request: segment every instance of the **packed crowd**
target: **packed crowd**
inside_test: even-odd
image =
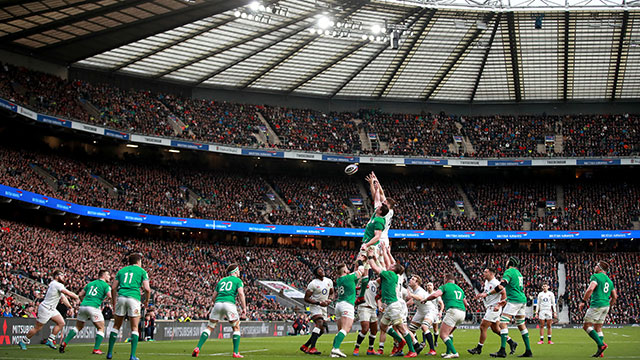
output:
[[[579,304],[590,282],[590,277],[598,261],[605,260],[611,264],[609,275],[619,296],[617,303],[611,307],[607,319],[607,323],[615,324],[632,323],[636,324],[640,323],[640,253],[632,252],[624,253],[594,254],[563,254],[567,259],[566,265],[567,273],[567,294],[566,299],[570,307],[571,322],[581,322],[586,312],[579,310]]]
[[[187,139],[242,146],[271,147],[285,149],[357,154],[364,153],[406,156],[478,157],[605,156],[626,156],[639,153],[640,147],[640,116],[631,114],[617,115],[588,115],[554,116],[541,115],[501,116],[459,116],[444,114],[391,114],[373,110],[361,110],[356,112],[326,113],[313,110],[243,104],[188,98],[143,90],[123,89],[107,84],[93,84],[76,80],[64,80],[55,76],[2,63],[0,70],[0,97],[28,106],[40,112],[84,121],[121,130],[153,135],[182,137]],[[260,113],[282,142],[278,145],[273,141],[259,142],[256,134],[266,127],[259,115]],[[371,150],[363,150],[359,131],[371,136],[374,144],[383,143],[387,146],[373,146]],[[462,138],[469,138],[473,152],[460,145],[457,154],[450,145],[461,143]],[[563,135],[563,151],[555,154],[555,135]],[[541,153],[536,149],[539,144],[547,151]],[[551,142],[546,141],[546,136],[553,137]]]
[[[153,164],[135,159],[112,161],[92,159],[84,160],[53,152],[48,153],[0,146],[0,183],[9,186],[85,205],[165,216],[204,218],[232,221],[292,225],[343,227],[362,227],[371,214],[365,209],[370,200],[362,196],[358,179],[344,177],[266,176],[209,170],[169,161]],[[640,186],[631,182],[600,182],[593,180],[580,180],[562,185],[564,206],[551,212],[546,202],[559,203],[557,184],[532,181],[502,181],[498,182],[466,181],[459,188],[455,181],[447,179],[424,179],[416,177],[405,177],[386,180],[382,179],[388,196],[397,201],[392,228],[423,230],[523,230],[525,222],[531,220],[531,230],[629,230],[640,214]],[[361,198],[365,206],[354,205],[350,198]],[[465,212],[465,206],[474,210],[475,215]],[[463,203],[463,194],[467,196],[468,204]]]

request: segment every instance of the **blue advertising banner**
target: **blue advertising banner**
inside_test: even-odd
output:
[[[448,160],[444,159],[423,159],[409,158],[405,158],[405,164],[408,165],[448,165]]]
[[[124,140],[129,140],[130,136],[129,134],[124,132],[107,129],[105,129],[104,134],[108,136]]]
[[[171,141],[170,145],[173,147],[189,149],[197,150],[201,150],[208,151],[209,148],[207,144],[196,143],[190,142],[171,140]]]
[[[1,99],[0,100],[0,108],[3,108],[9,110],[13,112],[18,112],[18,106],[15,104],[11,102]]]
[[[169,217],[145,214],[80,205],[2,185],[0,185],[0,196],[75,214],[84,216],[154,225],[188,228],[211,229],[230,231],[264,233],[291,235],[306,235],[352,237],[361,237],[365,234],[363,229],[301,226],[231,222],[215,220]],[[475,239],[479,240],[498,239],[628,239],[640,237],[640,230],[578,231],[451,231],[429,230],[405,230],[391,229],[389,233],[390,238],[443,239]]]
[[[37,116],[37,121],[44,123],[61,126],[69,128],[73,127],[72,126],[72,122],[68,120],[58,118],[50,116],[39,114]]]
[[[578,159],[577,161],[577,165],[621,165],[621,160],[619,159]]]
[[[284,158],[284,151],[271,151],[267,150],[249,149],[242,149],[241,154],[250,156],[269,157]]]
[[[356,156],[338,155],[331,155],[323,154],[322,156],[322,160],[327,161],[341,162],[350,163],[358,163],[360,160],[360,158]]]
[[[531,160],[488,160],[487,166],[531,166],[532,162]]]

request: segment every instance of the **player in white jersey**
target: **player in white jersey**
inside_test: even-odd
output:
[[[438,298],[427,302],[426,299],[429,295],[420,285],[422,284],[422,278],[417,275],[413,275],[409,282],[409,296],[413,302],[417,305],[417,310],[409,326],[409,330],[417,337],[417,330],[422,328],[423,334],[423,338],[422,347],[426,346],[427,341],[430,348],[429,355],[435,355],[436,353],[434,346],[433,336],[430,330],[434,320],[437,316],[437,309],[435,303],[442,300]]]
[[[543,291],[539,293],[537,299],[536,316],[539,320],[540,324],[540,339],[538,344],[544,344],[544,328],[546,323],[547,328],[548,344],[553,344],[552,339],[552,321],[557,318],[556,305],[556,301],[553,292],[549,291],[549,285],[545,283],[542,287]]]
[[[368,279],[367,282],[360,285],[366,287],[364,294],[363,301],[357,308],[358,316],[362,330],[358,334],[356,344],[353,353],[354,356],[359,356],[359,349],[366,336],[369,332],[369,347],[366,354],[369,355],[380,355],[380,353],[375,351],[374,348],[375,339],[378,331],[378,325],[377,312],[378,304],[377,297],[379,289],[377,282],[372,279]]]
[[[370,191],[372,195],[375,209],[376,209],[382,205],[387,205],[389,210],[384,217],[385,223],[385,227],[382,232],[380,238],[377,250],[377,264],[384,269],[386,269],[383,254],[383,248],[390,248],[389,241],[389,231],[394,213],[394,208],[395,202],[392,198],[387,198],[381,185],[375,174],[372,172],[366,179],[370,185]]]
[[[439,325],[442,319],[442,315],[444,311],[445,307],[441,297],[438,297],[435,299],[427,301],[427,304],[429,304],[430,313],[427,317],[427,321],[431,320],[431,326],[433,330],[433,335],[434,347],[439,346],[437,345],[439,334]],[[429,296],[435,292],[435,288],[433,283],[429,282],[426,286],[426,291]]]
[[[53,279],[50,283],[44,299],[41,303],[38,308],[36,324],[18,344],[22,350],[27,350],[26,345],[30,343],[30,339],[40,331],[49,320],[54,320],[55,325],[45,344],[51,348],[56,350],[55,338],[60,332],[64,326],[65,320],[56,308],[61,300],[68,308],[73,308],[66,296],[73,298],[75,301],[79,301],[79,297],[73,292],[66,289],[64,285],[66,277],[64,273],[60,270],[55,270],[53,274]]]
[[[310,316],[315,325],[310,337],[306,343],[300,347],[300,350],[308,354],[317,355],[322,354],[316,348],[316,343],[318,339],[324,332],[324,322],[328,319],[327,306],[333,301],[334,293],[333,281],[325,277],[325,273],[323,268],[318,266],[313,271],[315,279],[310,282],[305,293],[304,301],[310,305]]]
[[[483,319],[480,325],[480,336],[478,344],[475,348],[468,349],[468,352],[473,355],[482,353],[481,352],[487,337],[487,331],[490,326],[494,333],[500,336],[500,329],[499,325],[502,308],[506,303],[506,289],[503,288],[499,293],[490,294],[493,289],[500,285],[500,281],[495,276],[496,272],[494,268],[486,268],[483,273],[485,280],[483,293],[489,294],[483,299],[483,301],[486,311]],[[515,352],[517,345],[509,336],[507,340],[510,346],[511,355]],[[480,298],[478,293],[476,299]]]

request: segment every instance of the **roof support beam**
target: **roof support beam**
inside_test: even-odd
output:
[[[520,84],[520,74],[518,52],[518,44],[516,38],[514,12],[508,12],[507,15],[508,32],[509,36],[510,54],[510,60],[512,73],[514,84],[515,97],[517,102],[520,102],[522,98],[522,94]]]
[[[431,22],[437,10],[433,9],[429,10],[427,14],[428,9],[424,8],[417,14],[409,28],[419,21],[421,22],[412,38],[405,41],[391,63],[392,67],[388,68],[381,78],[374,94],[375,98],[379,98],[386,93],[391,83],[394,81],[399,70],[405,66],[410,54],[415,53],[415,46],[422,37],[425,31]],[[423,18],[426,13],[427,17]]]
[[[288,94],[292,92],[316,77],[332,67],[346,58],[352,55],[363,47],[368,44],[368,41],[361,41],[343,51],[341,55],[332,59],[325,63],[322,67],[299,81],[286,90]]]
[[[470,97],[470,101],[473,102],[485,67],[488,59],[489,54],[493,46],[494,41],[497,31],[502,19],[502,13],[499,13],[493,27],[489,42],[483,56],[474,84],[472,92]]]
[[[40,33],[67,25],[69,25],[79,21],[107,14],[116,11],[136,6],[140,4],[148,2],[148,0],[129,0],[118,2],[112,5],[101,7],[97,9],[66,17],[60,20],[54,21],[28,29],[14,33],[6,35],[0,38],[3,42],[10,42],[22,38],[26,38],[32,35]]]
[[[437,91],[443,81],[464,55],[466,54],[470,47],[480,36],[486,29],[481,29],[476,26],[476,27],[473,31],[471,27],[467,32],[467,33],[456,47],[449,57],[437,72],[437,76],[432,79],[429,86],[423,92],[421,96],[422,100],[427,101]],[[492,17],[496,17],[494,13],[486,14],[483,20],[485,23],[489,23]]]
[[[570,37],[570,15],[569,11],[565,11],[564,18],[564,52],[563,61],[563,90],[562,97],[563,101],[567,101],[568,97],[569,69],[570,43],[569,45]]]
[[[289,51],[279,56],[269,64],[251,78],[239,86],[240,89],[244,89],[251,85],[275,68],[292,57],[312,42],[321,36],[319,35],[312,35],[311,37]],[[361,1],[354,4],[352,8],[339,16],[336,21],[344,20],[353,14],[365,5],[369,1]]]
[[[141,60],[147,58],[167,49],[180,43],[194,38],[207,32],[227,24],[235,20],[235,17],[229,17],[229,18],[219,22],[212,24],[185,37],[174,40],[155,49],[151,51],[119,65],[111,70],[113,72],[117,71]]]
[[[201,61],[249,42],[274,32],[278,31],[314,16],[320,12],[316,11],[290,20],[289,20],[273,28],[267,29],[254,34],[246,38],[238,40],[220,48],[214,49],[195,58],[184,63],[179,64],[156,75],[152,78],[159,78],[173,72]],[[272,46],[277,42],[269,43],[269,46]],[[302,27],[297,33],[298,32],[304,30]]]
[[[625,44],[628,31],[629,11],[624,11],[622,21],[622,25],[619,38],[618,45],[615,67],[613,77],[613,83],[610,100],[613,102],[618,94],[618,87],[621,82],[619,78],[621,73],[620,69],[621,69],[622,58],[625,48]]]

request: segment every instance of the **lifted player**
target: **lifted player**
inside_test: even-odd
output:
[[[244,318],[246,311],[246,300],[244,290],[244,285],[240,278],[240,271],[238,265],[234,263],[227,266],[226,273],[229,275],[219,281],[213,294],[214,306],[211,311],[207,327],[202,333],[198,343],[192,354],[193,357],[198,357],[201,349],[218,322],[223,320],[226,316],[233,329],[232,339],[233,347],[233,358],[244,358],[239,352],[240,334],[240,318]],[[238,297],[241,307],[241,311],[239,315],[236,305],[236,297]]]
[[[327,307],[332,301],[334,297],[334,292],[333,281],[325,277],[325,273],[323,268],[319,266],[313,270],[315,279],[310,282],[305,293],[304,301],[310,305],[311,318],[314,322],[314,328],[308,341],[300,347],[300,350],[308,354],[317,355],[322,354],[316,348],[316,344],[319,337],[324,333],[325,321],[328,317],[327,311]]]
[[[141,314],[141,288],[145,291],[144,306],[148,306],[151,291],[147,272],[141,267],[142,261],[142,254],[131,254],[128,258],[129,266],[124,267],[116,274],[115,279],[112,285],[112,305],[115,310],[114,315],[114,325],[110,333],[108,350],[106,358],[111,359],[113,355],[113,350],[121,327],[126,315],[129,318],[131,331],[131,347],[130,360],[138,360],[136,356],[137,347],[139,338],[138,327]]]
[[[111,281],[110,273],[106,270],[100,270],[98,274],[98,279],[87,284],[83,290],[79,294],[79,298],[83,300],[80,305],[77,317],[76,326],[70,330],[59,348],[59,353],[64,353],[67,345],[83,328],[86,321],[92,321],[96,329],[96,336],[94,345],[93,354],[101,355],[104,353],[100,350],[100,346],[104,338],[105,325],[104,318],[100,308],[105,299],[111,300],[111,288],[108,283]]]
[[[404,322],[402,305],[397,296],[397,292],[399,276],[404,273],[404,267],[387,259],[387,252],[384,252],[385,256],[385,261],[388,265],[389,271],[383,270],[376,264],[375,249],[369,247],[367,257],[372,270],[380,276],[378,280],[381,288],[381,300],[384,305],[385,310],[381,320],[381,331],[387,332],[391,336],[400,343],[400,350],[407,344],[409,348],[409,353],[404,357],[417,357],[414,347],[412,338]],[[403,333],[404,339],[398,335]]]
[[[480,325],[480,338],[478,344],[475,348],[467,350],[471,355],[480,354],[487,337],[487,330],[490,327],[494,333],[500,336],[500,317],[502,308],[506,303],[506,290],[503,288],[500,292],[484,297],[483,301],[486,309],[484,317]],[[486,268],[483,273],[485,280],[483,293],[488,294],[495,288],[500,285],[500,281],[495,276],[495,268]],[[509,337],[506,338],[510,346],[510,354],[514,354],[518,344]],[[476,299],[481,298],[480,294],[476,295]]]
[[[389,209],[386,215],[384,215],[385,225],[380,237],[380,242],[377,247],[377,264],[384,268],[385,265],[383,253],[384,249],[390,249],[389,241],[389,237],[388,235],[394,213],[394,208],[395,202],[392,198],[387,198],[381,185],[374,172],[370,172],[372,173],[366,178],[370,185],[370,190],[373,197],[374,204],[374,208],[377,209],[384,204]]]
[[[65,274],[60,270],[55,270],[53,274],[53,279],[50,283],[44,299],[38,307],[36,324],[18,344],[22,350],[27,350],[26,345],[30,343],[30,339],[40,331],[49,320],[53,320],[56,324],[48,338],[45,344],[51,348],[56,350],[55,342],[55,338],[63,328],[65,323],[64,319],[57,309],[56,309],[60,300],[69,308],[72,307],[65,295],[79,301],[78,295],[66,289],[64,285],[66,278]]]
[[[331,358],[343,357],[347,357],[340,349],[340,345],[352,327],[355,314],[355,310],[354,306],[356,297],[356,287],[358,280],[364,272],[363,267],[350,274],[346,264],[340,264],[337,269],[336,289],[338,296],[335,311],[339,330],[334,339],[331,354]]]
[[[500,319],[500,326],[501,346],[498,352],[489,354],[492,357],[499,357],[503,358],[507,356],[505,348],[508,336],[508,324],[514,319],[521,333],[526,348],[525,352],[518,357],[532,357],[529,336],[525,321],[526,297],[524,293],[524,282],[523,277],[517,268],[521,264],[518,258],[511,256],[507,263],[507,269],[503,274],[501,283],[488,293],[482,293],[477,297],[482,298],[501,292],[503,288],[506,289],[507,301]]]
[[[466,308],[468,305],[464,292],[455,282],[455,274],[447,274],[445,277],[445,284],[425,299],[429,301],[441,296],[445,306],[446,312],[440,331],[440,336],[447,347],[447,350],[443,357],[447,359],[460,357],[453,344],[452,334],[460,324],[464,321],[466,314]]]
[[[600,357],[607,348],[609,346],[603,342],[604,338],[602,327],[611,306],[615,305],[618,295],[613,283],[606,273],[609,271],[609,264],[605,261],[601,261],[595,266],[594,273],[590,279],[590,283],[579,305],[579,310],[582,311],[589,300],[591,300],[590,306],[585,315],[584,320],[583,328],[592,339],[597,343],[598,350],[592,357]]]
[[[538,294],[536,312],[535,317],[539,319],[540,325],[540,339],[538,344],[544,344],[544,328],[546,324],[547,330],[548,344],[553,344],[552,339],[552,321],[557,318],[555,297],[553,292],[549,291],[549,285],[545,283],[542,287],[543,291]]]

